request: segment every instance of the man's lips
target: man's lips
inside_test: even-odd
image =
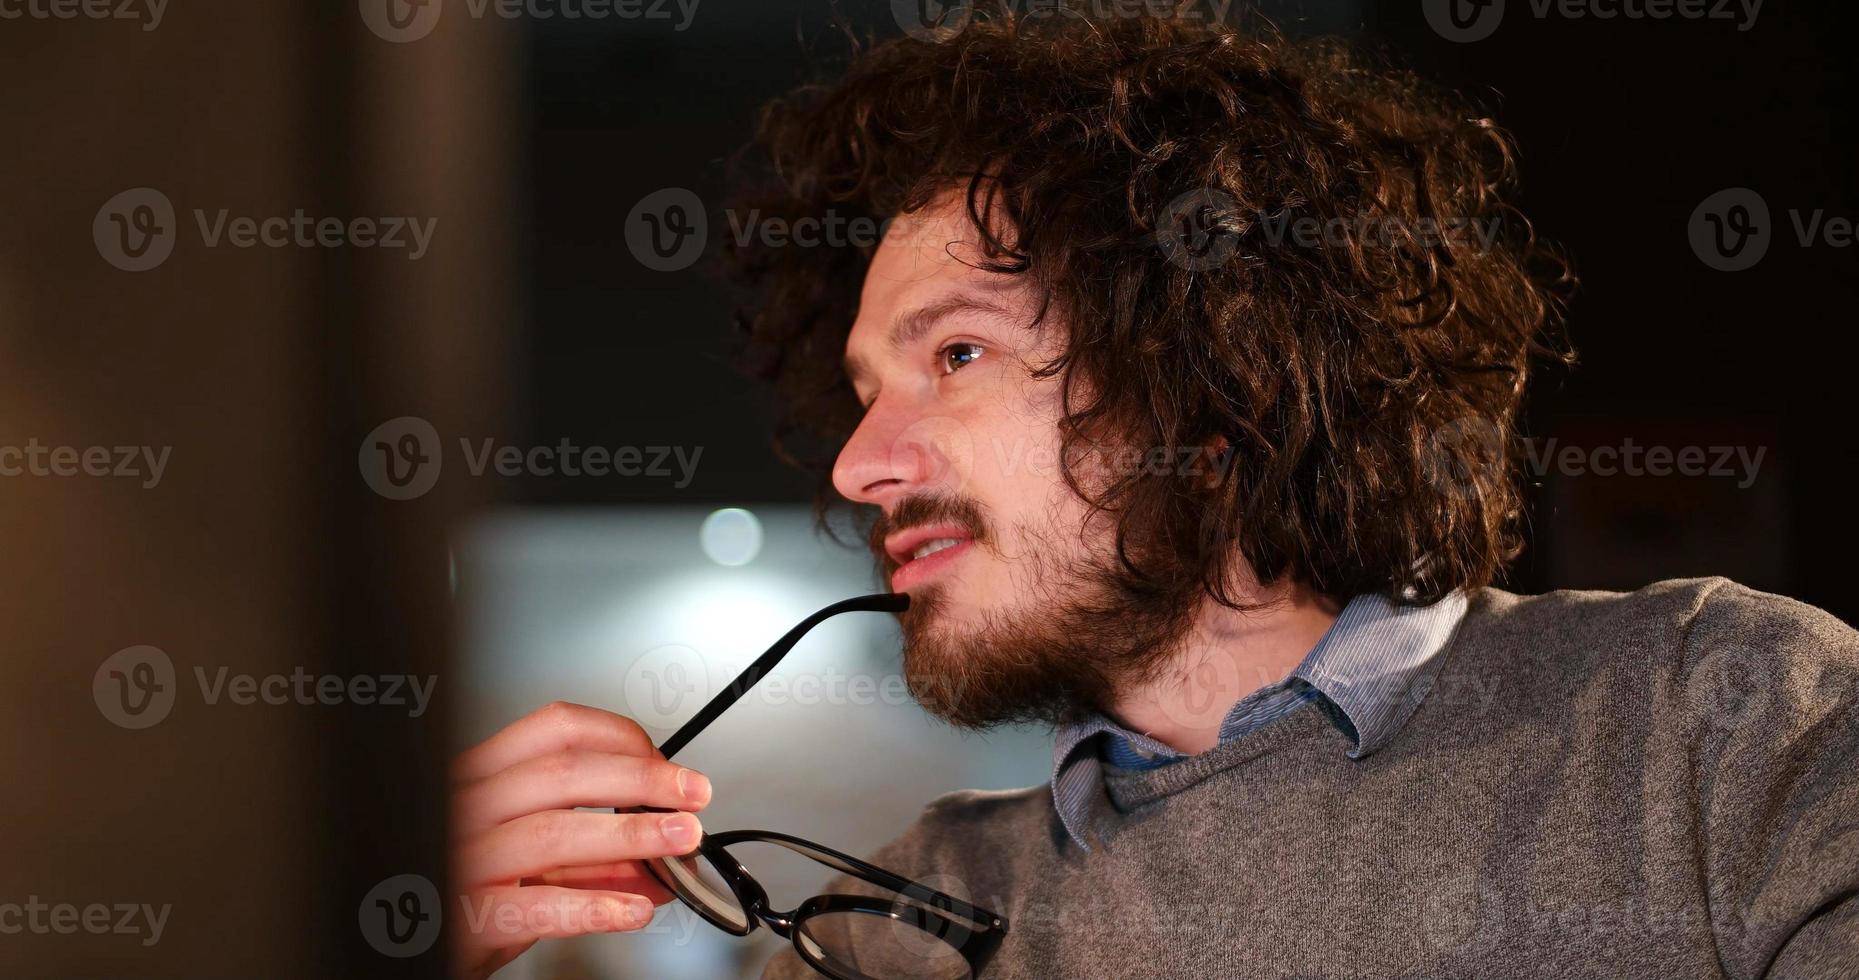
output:
[[[893,591],[906,591],[909,584],[918,581],[951,563],[969,550],[973,543],[973,534],[956,525],[924,525],[888,536],[884,542],[885,551],[896,568],[891,575]],[[914,554],[922,546],[940,540],[951,540],[956,543],[918,558]]]

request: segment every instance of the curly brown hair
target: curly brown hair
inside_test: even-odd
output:
[[[1123,585],[1140,593],[1198,587],[1236,607],[1228,575],[1235,546],[1261,584],[1292,579],[1330,597],[1377,591],[1418,604],[1490,584],[1522,549],[1516,418],[1533,360],[1575,363],[1559,336],[1573,276],[1514,206],[1515,154],[1510,138],[1459,98],[1331,40],[1290,40],[1275,30],[1151,16],[1027,15],[986,8],[932,37],[860,45],[841,79],[799,88],[764,109],[754,146],[771,179],[754,204],[766,215],[889,219],[961,190],[990,271],[1030,276],[1067,332],[1064,353],[1044,368],[1062,378],[1066,482],[1115,519]],[[860,408],[840,365],[872,247],[776,247],[749,243],[732,251],[733,267],[757,297],[739,316],[753,370],[776,383],[784,408],[776,444],[821,474],[824,509],[831,455],[857,424]],[[1217,479],[1143,470],[1086,487],[1070,463],[1107,437],[1124,446],[1231,449]],[[1011,243],[989,232],[996,213],[1011,219]]]

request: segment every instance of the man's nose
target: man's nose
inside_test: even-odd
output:
[[[973,458],[973,436],[966,424],[949,416],[920,413],[884,404],[881,396],[861,421],[841,451],[832,473],[836,490],[850,501],[888,507],[894,500],[927,490],[956,491],[964,484]]]

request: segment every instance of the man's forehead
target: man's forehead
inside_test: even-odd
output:
[[[978,268],[986,257],[981,234],[971,219],[966,188],[948,188],[935,195],[922,208],[895,216],[889,222],[869,265],[861,291],[861,307],[897,297],[919,287],[935,288],[941,282],[994,280],[1003,276]],[[1011,223],[998,206],[989,208],[986,217],[993,235],[1010,245],[1014,238]]]
[[[1032,317],[1025,305],[1024,284],[1005,274],[986,273],[973,277],[926,280],[884,303],[863,306],[846,341],[845,370],[854,383],[871,373],[873,365],[888,355],[900,355],[946,318],[963,317],[983,319],[1001,327],[1023,326]]]
[[[920,210],[900,215],[891,222],[865,273],[858,311],[846,341],[845,363],[848,376],[856,383],[886,354],[903,349],[943,317],[954,315],[978,316],[1000,323],[1030,324],[1035,309],[1031,277],[987,270],[982,237],[970,220],[965,193],[945,191]],[[996,235],[1011,244],[1009,225],[995,213]]]

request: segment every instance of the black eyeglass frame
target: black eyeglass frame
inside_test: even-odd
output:
[[[686,897],[684,888],[656,866],[664,858],[641,862],[659,883],[710,923],[732,935],[747,936],[760,924],[792,942],[803,961],[834,980],[870,980],[859,974],[846,974],[808,950],[799,925],[815,915],[844,912],[877,915],[914,927],[944,942],[964,957],[972,974],[978,975],[1002,942],[1009,924],[1003,916],[916,883],[850,855],[801,838],[772,831],[744,830],[702,835],[691,855],[702,855],[724,880],[744,912],[743,926],[718,918],[699,902]],[[909,902],[842,894],[817,894],[787,912],[772,909],[766,890],[726,848],[740,843],[768,843],[780,845],[851,876],[895,893]],[[733,682],[657,748],[667,760],[713,722],[785,657],[804,635],[828,618],[850,611],[903,612],[911,603],[908,594],[882,593],[843,600],[818,611],[795,626],[739,674]],[[613,812],[671,812],[660,808],[616,808]]]

